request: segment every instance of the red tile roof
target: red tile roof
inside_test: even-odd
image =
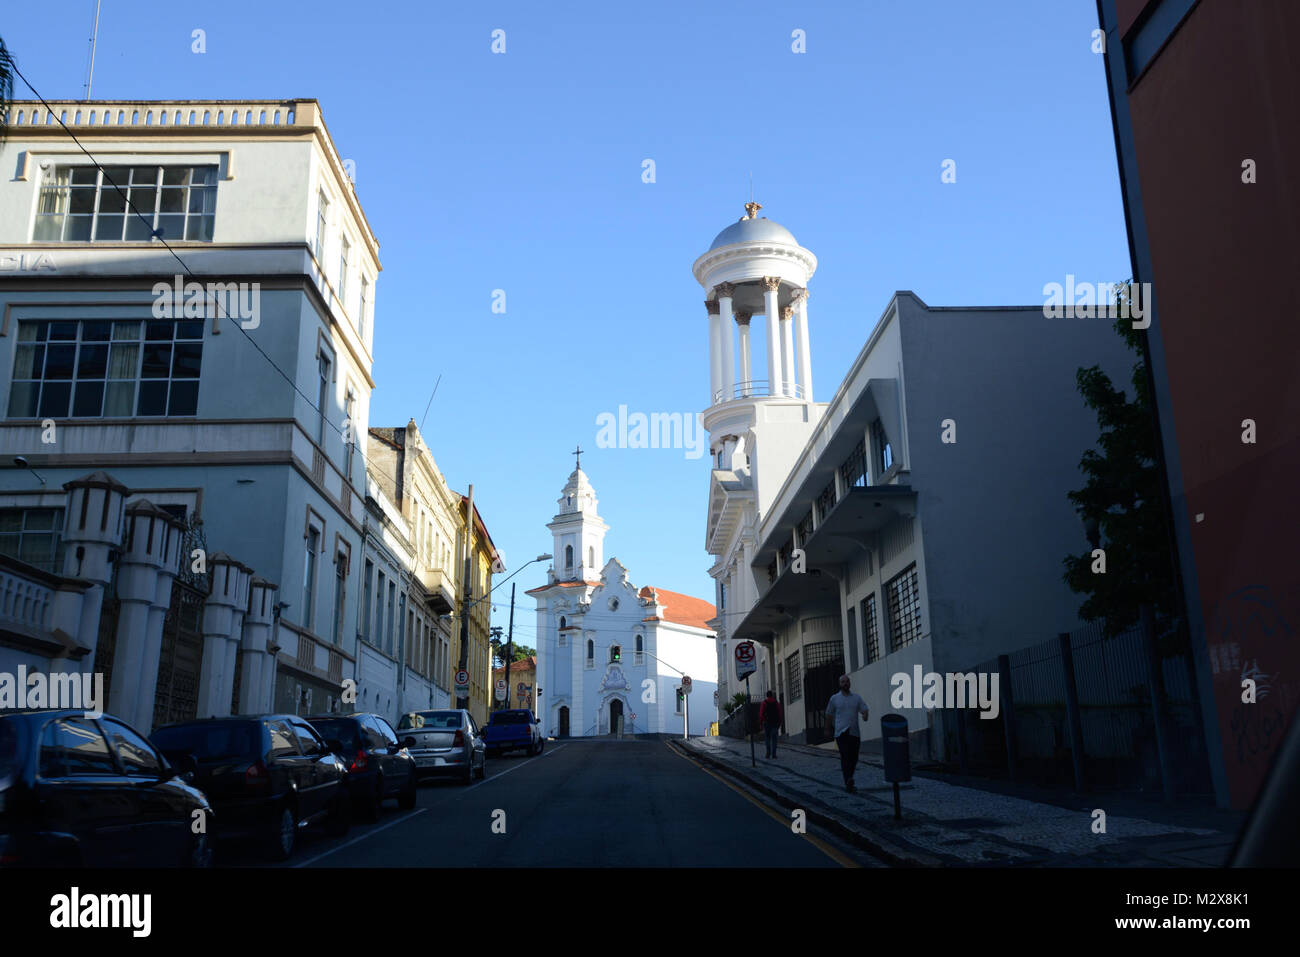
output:
[[[525,594],[534,594],[554,587],[569,588],[589,586],[598,586],[603,583],[597,581],[556,581],[547,585],[527,590]]]
[[[639,597],[652,599],[662,608],[664,620],[703,630],[709,630],[708,621],[716,617],[716,609],[713,604],[703,600],[665,589],[646,586],[639,591]]]

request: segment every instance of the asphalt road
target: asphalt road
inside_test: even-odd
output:
[[[375,824],[355,825],[344,838],[329,838],[317,827],[304,832],[287,867],[807,867],[882,866],[810,827],[805,835],[793,832],[790,814],[746,795],[671,748],[664,739],[549,741],[542,756],[508,755],[488,760],[487,779],[467,786],[451,781],[430,780],[422,783],[417,809],[400,812],[390,800]],[[254,852],[237,851],[218,855],[218,865],[248,866],[262,863]]]

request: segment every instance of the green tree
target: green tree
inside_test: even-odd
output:
[[[536,649],[516,642],[513,646],[512,663],[517,662],[536,655]]]
[[[1139,620],[1141,604],[1151,603],[1158,621],[1167,622],[1176,614],[1176,585],[1165,512],[1163,477],[1157,452],[1157,438],[1142,347],[1142,331],[1133,328],[1133,319],[1119,318],[1113,327],[1138,357],[1131,374],[1132,398],[1116,387],[1098,365],[1078,369],[1075,380],[1086,406],[1096,412],[1101,431],[1096,448],[1085,451],[1079,466],[1087,481],[1084,487],[1067,495],[1082,518],[1091,548],[1085,553],[1064,558],[1064,580],[1073,591],[1086,596],[1078,614],[1086,621],[1104,620],[1107,635],[1118,634]],[[1104,550],[1105,573],[1093,570],[1098,561],[1092,549]],[[1120,303],[1127,299],[1128,283],[1120,291]]]

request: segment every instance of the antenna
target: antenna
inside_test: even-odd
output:
[[[424,427],[424,423],[427,418],[427,414],[431,405],[441,379],[441,375],[440,373],[435,383],[435,386],[428,403],[420,424],[420,431],[423,432]]]
[[[750,202],[752,203],[754,198],[753,193],[753,176],[751,170],[749,175],[750,185]]]
[[[93,79],[93,72],[95,49],[97,37],[98,23],[100,11],[101,0],[96,0],[94,17],[92,29],[92,35],[89,41],[90,45],[89,61],[85,87],[86,89],[86,100],[91,99],[91,90]]]

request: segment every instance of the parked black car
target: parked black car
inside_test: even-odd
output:
[[[147,739],[116,717],[87,718],[83,709],[6,712],[0,716],[0,866],[211,866],[212,859],[211,830],[217,819],[205,795],[192,784],[192,775],[181,775]],[[204,833],[193,833],[202,818]]]
[[[251,837],[262,843],[273,858],[281,861],[292,854],[298,829],[323,820],[332,836],[346,833],[351,823],[351,803],[346,787],[346,767],[305,719],[290,714],[211,718],[174,724],[155,730],[151,740],[175,766],[194,771],[196,785],[207,795],[217,812],[219,838]]]
[[[413,757],[401,743],[388,721],[378,714],[358,712],[348,715],[330,714],[311,716],[306,719],[342,759],[347,769],[347,785],[355,806],[367,820],[376,820],[380,804],[387,798],[396,798],[401,809],[412,809],[417,802],[418,790],[417,768]]]

